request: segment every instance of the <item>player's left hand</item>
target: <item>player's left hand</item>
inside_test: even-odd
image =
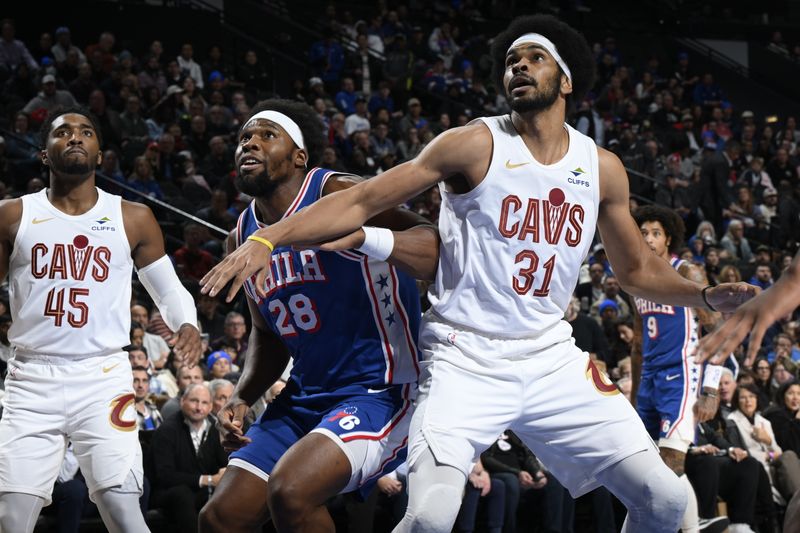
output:
[[[711,288],[706,292],[706,296],[709,302],[714,309],[724,314],[731,313],[735,311],[739,306],[753,298],[761,291],[760,287],[743,282],[737,282],[735,283],[723,283]]]
[[[187,366],[192,367],[198,364],[202,353],[202,343],[199,331],[195,326],[187,323],[182,325],[176,335],[171,339],[169,343],[172,348],[175,355],[175,360],[176,366]]]
[[[715,415],[719,406],[719,398],[706,395],[701,395],[697,400],[693,407],[693,412],[695,419],[695,423],[698,424],[712,419]]]

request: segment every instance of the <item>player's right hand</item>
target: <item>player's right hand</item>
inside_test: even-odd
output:
[[[239,399],[233,398],[217,412],[217,427],[220,434],[220,438],[224,451],[229,452],[236,451],[252,441],[243,434],[244,420],[249,408],[245,402]]]
[[[271,253],[269,248],[263,244],[248,239],[238,247],[210,270],[200,281],[202,294],[208,294],[213,297],[220,293],[230,280],[231,284],[226,297],[226,302],[230,303],[245,281],[254,275],[256,276],[254,285],[259,297],[266,298],[265,285],[266,277],[271,268]]]

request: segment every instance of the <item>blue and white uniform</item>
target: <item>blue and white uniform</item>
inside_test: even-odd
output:
[[[267,480],[277,461],[291,445],[313,430],[328,435],[339,445],[351,461],[352,479],[344,491],[359,489],[364,496],[380,476],[391,471],[405,460],[408,429],[419,370],[417,343],[421,313],[415,280],[386,263],[353,251],[329,252],[314,250],[294,250],[286,245],[272,251],[272,265],[265,282],[266,298],[258,298],[252,277],[243,285],[247,294],[256,304],[267,325],[282,339],[293,359],[291,375],[286,387],[247,434],[253,442],[233,454],[231,464],[245,468]],[[287,217],[320,199],[326,180],[337,173],[315,167],[307,175],[297,196],[283,216]],[[237,227],[237,245],[266,224],[259,222],[254,201],[240,216]]]
[[[695,439],[695,424],[692,410],[698,396],[702,380],[702,366],[695,364],[693,353],[699,341],[699,327],[697,313],[691,308],[658,304],[635,296],[634,302],[642,320],[642,352],[643,360],[641,381],[637,396],[637,410],[652,438],[658,438],[659,446],[686,452],[689,445]],[[683,260],[674,257],[670,262],[676,270],[683,264]]]

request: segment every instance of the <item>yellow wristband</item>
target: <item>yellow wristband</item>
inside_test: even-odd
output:
[[[255,241],[260,243],[269,248],[270,252],[274,251],[274,246],[269,240],[259,237],[255,235],[248,235],[247,240]]]

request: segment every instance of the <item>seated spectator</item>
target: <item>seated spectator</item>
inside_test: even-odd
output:
[[[148,357],[146,349],[141,344],[141,334],[143,331],[140,325],[134,323],[132,327],[132,331],[139,332],[132,335],[132,344],[125,348],[132,368],[137,367],[142,367],[146,369],[148,373],[150,382],[149,387],[149,392],[158,395],[165,394],[162,383],[156,377],[152,369],[152,364]]]
[[[744,447],[752,457],[759,461],[767,474],[773,490],[778,492],[785,501],[789,501],[800,486],[800,460],[795,452],[791,450],[783,451],[777,442],[770,422],[760,414],[760,407],[758,403],[759,389],[753,384],[739,384],[733,398],[734,410],[727,419],[735,424],[743,441]]]
[[[213,267],[216,262],[213,256],[201,247],[208,239],[208,233],[206,228],[196,223],[187,223],[183,231],[184,241],[184,245],[174,252],[174,259],[178,273],[193,280],[199,281]]]
[[[160,409],[163,419],[165,420],[171,417],[180,410],[180,401],[182,396],[189,385],[194,384],[200,384],[204,383],[202,366],[196,365],[191,367],[187,366],[182,366],[177,369],[176,374],[176,378],[178,389],[178,394],[166,402]]]
[[[744,235],[744,223],[738,219],[730,220],[727,231],[720,241],[720,245],[734,258],[744,264],[752,262],[754,257],[749,241]]]
[[[565,490],[554,478],[546,474],[542,465],[531,452],[513,432],[505,431],[491,447],[481,454],[482,465],[489,473],[491,478],[501,481],[505,488],[505,496],[504,531],[513,532],[517,531],[517,511],[521,494],[531,489],[538,491],[544,489],[548,501],[562,501]],[[562,531],[563,518],[571,523],[572,516],[561,517],[561,506],[552,507],[548,505],[548,513],[544,516],[545,530]]]
[[[754,384],[759,391],[759,405],[765,408],[773,401],[773,397],[771,388],[772,378],[772,370],[770,362],[764,357],[757,357],[752,367],[754,375]]]
[[[601,324],[601,314],[600,305],[607,301],[616,305],[618,314],[616,318],[626,319],[632,316],[629,304],[625,300],[620,294],[620,285],[615,275],[607,275],[603,282],[604,294],[603,298],[594,302],[590,308],[589,315]]]
[[[486,511],[486,530],[490,533],[501,533],[503,529],[505,496],[505,486],[499,478],[492,479],[482,465],[479,457],[468,477],[462,502],[456,521],[455,530],[459,533],[471,533],[475,531],[479,505],[482,498]]]
[[[232,358],[226,351],[218,350],[210,353],[206,361],[206,365],[208,369],[209,379],[222,379],[232,371]]]
[[[134,159],[133,170],[127,180],[129,186],[145,195],[161,200],[165,199],[159,183],[156,181],[153,168],[146,156],[138,156]],[[140,197],[131,193],[127,193],[126,198],[133,201],[139,201]]]
[[[709,423],[698,424],[696,443],[690,446],[686,459],[686,473],[694,488],[697,498],[700,519],[711,519],[716,516],[718,496],[728,503],[728,514],[730,521],[729,532],[752,532],[750,526],[755,524],[755,510],[760,464],[748,454],[746,450],[736,447]]]
[[[800,457],[800,383],[794,378],[782,384],[776,392],[775,399],[775,405],[764,411],[764,417],[771,423],[777,443],[784,452],[792,451]]]
[[[211,406],[211,396],[207,385],[193,383],[188,386],[181,399],[181,410],[168,417],[152,436],[150,461],[153,488],[152,505],[162,509],[177,532],[197,532],[198,513],[222,478],[227,462],[227,455],[222,447],[214,419],[210,416]]]
[[[774,284],[771,268],[769,263],[757,263],[755,272],[749,281],[750,284],[759,286],[762,290],[766,290]]]
[[[734,408],[733,397],[737,387],[737,383],[731,368],[723,367],[718,389],[719,399],[719,410],[723,418],[727,418]]]
[[[232,395],[234,390],[234,384],[226,379],[213,379],[209,384],[212,400],[212,405],[211,414],[216,416],[219,411],[228,401]]]
[[[201,327],[202,331],[212,339],[216,339],[224,335],[225,315],[219,311],[219,301],[216,297],[212,297],[207,294],[199,293],[196,302],[198,313],[198,321]]]
[[[733,265],[725,265],[720,271],[719,277],[718,279],[719,283],[735,283],[743,280],[742,279],[741,274],[738,268]]]
[[[140,343],[146,350],[148,355],[151,359],[154,368],[158,370],[164,367],[171,349],[165,340],[161,337],[148,332],[147,330],[150,320],[148,309],[144,305],[136,304],[131,307],[131,321],[137,323],[143,327],[143,335]]]
[[[598,324],[584,313],[580,312],[581,305],[577,298],[573,296],[565,314],[565,319],[572,327],[572,335],[578,348],[589,353],[591,357],[605,361],[609,368],[616,366],[616,360],[612,361],[609,360],[609,347],[603,331]]]
[[[162,417],[155,404],[151,402],[149,398],[150,388],[150,376],[147,368],[140,366],[136,366],[132,368],[133,382],[133,386],[135,398],[135,407],[137,415],[138,427],[140,431],[148,431],[156,429],[162,423]]]
[[[37,116],[39,123],[43,122],[51,112],[58,109],[70,107],[77,105],[76,100],[70,92],[65,90],[57,89],[55,76],[51,74],[47,74],[42,77],[41,84],[41,91],[34,97],[26,103],[22,110],[25,113],[30,116]]]
[[[795,362],[800,362],[800,350],[795,346],[791,336],[785,333],[778,333],[773,337],[772,348],[767,355],[767,359],[770,363],[778,359],[788,359]]]
[[[233,348],[235,352],[232,362],[240,367],[243,367],[243,361],[248,347],[247,326],[243,315],[235,311],[231,311],[225,316],[224,332],[221,337],[212,340],[211,345],[212,350],[220,350],[225,346],[229,346]]]

